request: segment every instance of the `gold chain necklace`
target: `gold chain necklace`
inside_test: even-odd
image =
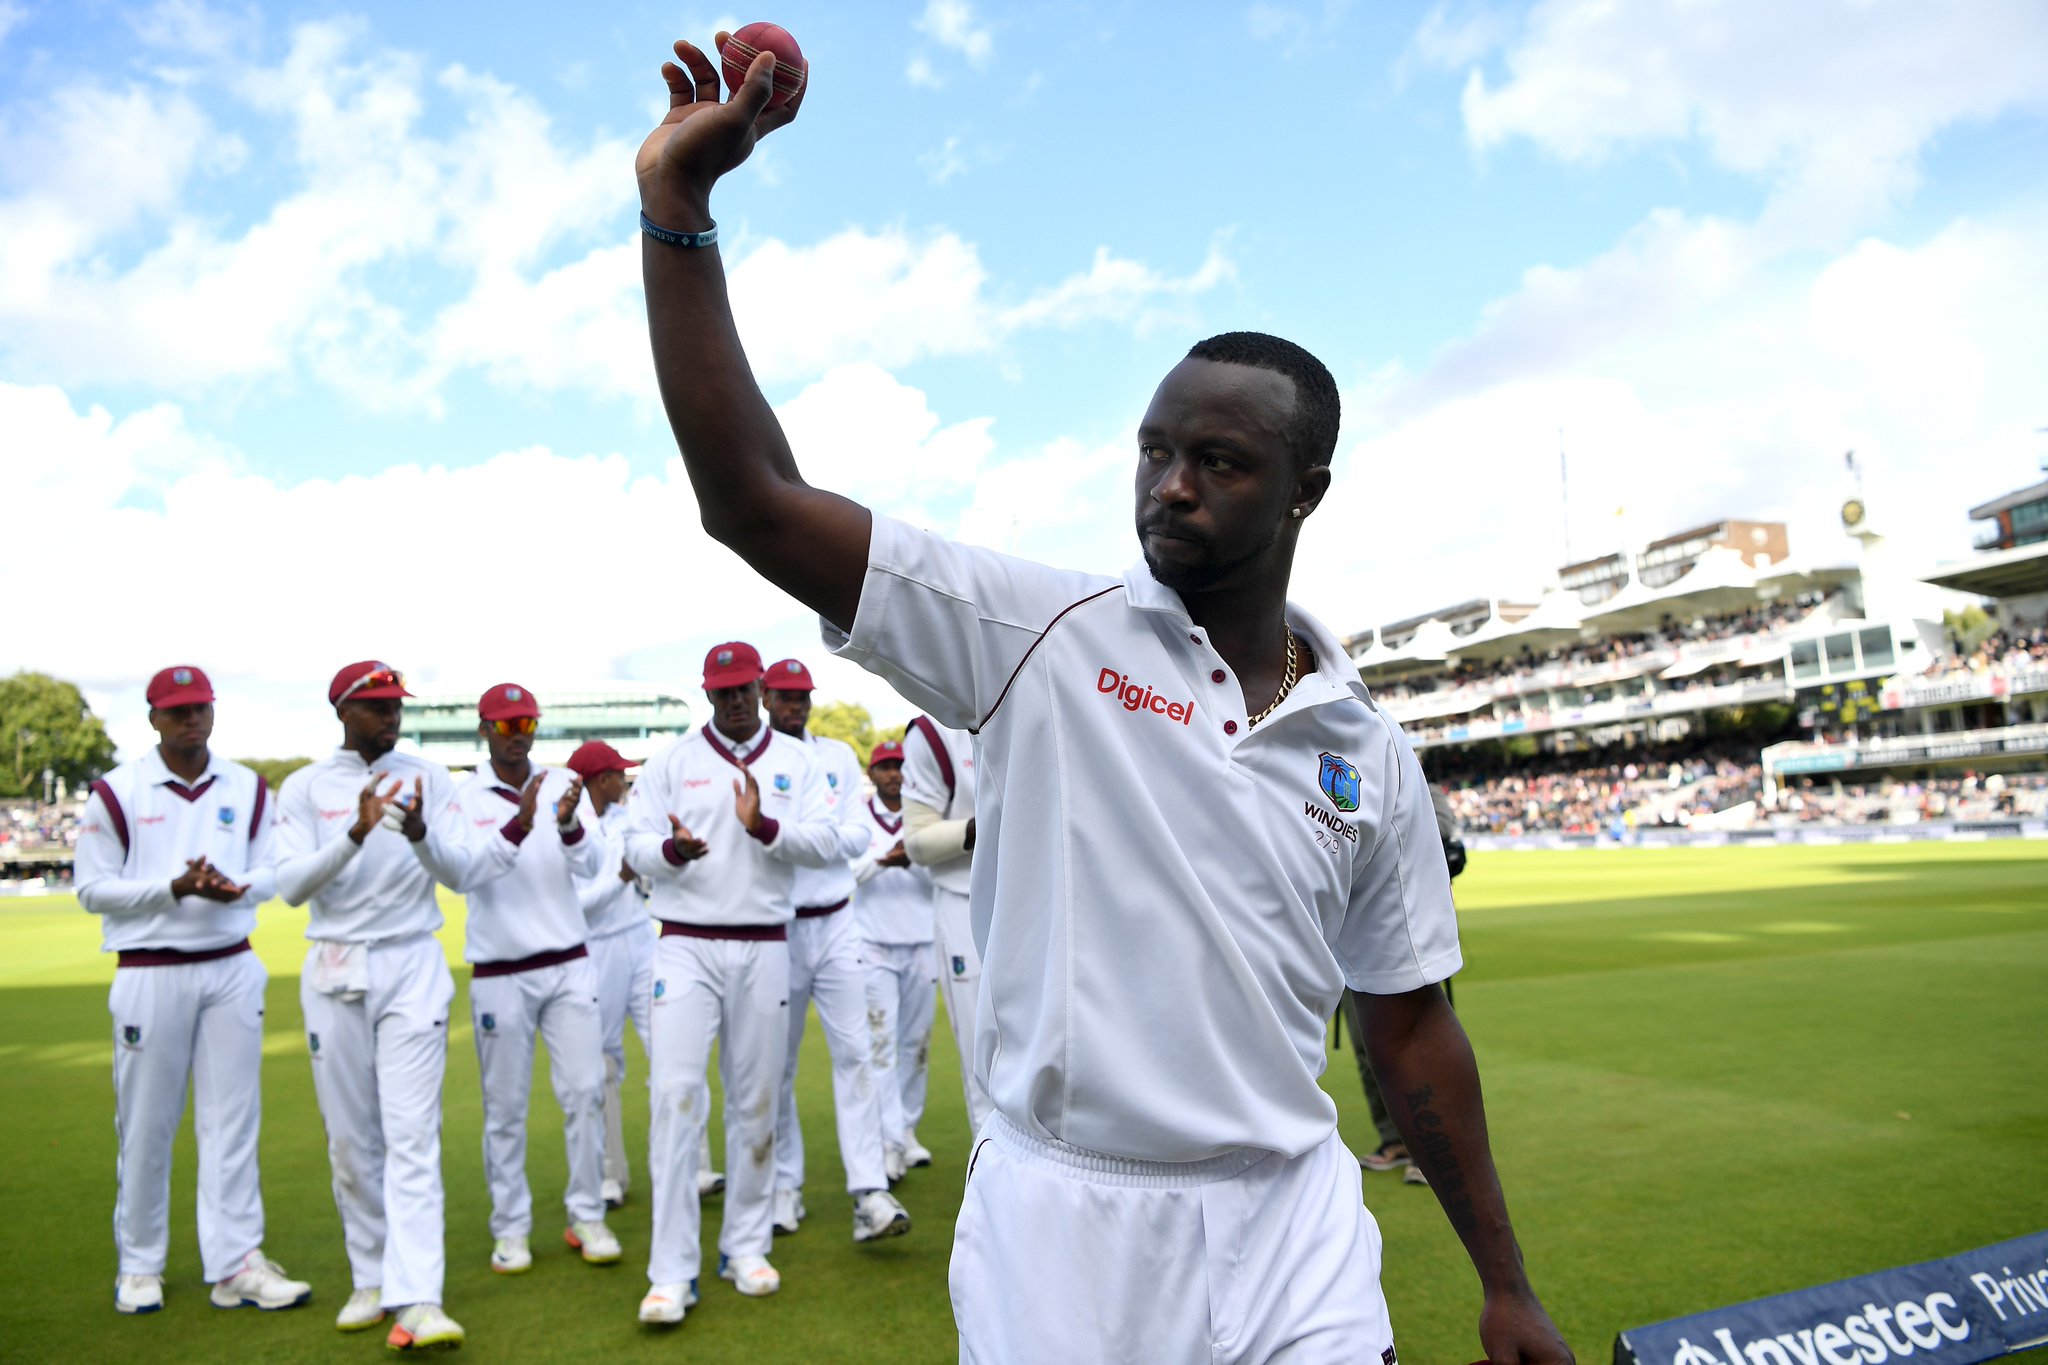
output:
[[[1247,721],[1247,728],[1253,727],[1269,717],[1284,701],[1296,685],[1298,678],[1298,659],[1293,631],[1282,623],[1287,657],[1287,667],[1281,687],[1267,707]]]

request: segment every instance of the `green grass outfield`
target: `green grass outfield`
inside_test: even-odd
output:
[[[1495,1146],[1534,1279],[1583,1362],[1605,1362],[1618,1329],[1809,1284],[1924,1259],[2048,1227],[2048,1071],[2048,844],[1480,854],[1459,884],[1467,959],[1456,1000],[1481,1057]],[[6,1211],[0,1359],[368,1360],[382,1357],[381,1334],[343,1337],[331,1325],[348,1280],[299,1022],[296,983],[303,915],[275,905],[257,942],[270,969],[263,1168],[271,1254],[316,1287],[311,1307],[286,1314],[218,1313],[207,1304],[193,1239],[190,1119],[177,1159],[166,1311],[131,1320],[111,1310],[113,1159],[106,989],[112,962],[97,953],[97,925],[65,897],[0,903],[0,1208]],[[827,1069],[816,1024],[808,1033],[800,1088],[810,1158],[809,1223],[775,1250],[785,1290],[758,1303],[707,1277],[704,1303],[678,1332],[657,1336],[634,1322],[649,1231],[644,1173],[614,1222],[628,1253],[618,1268],[585,1268],[554,1237],[562,1164],[559,1116],[538,1083],[529,1166],[540,1216],[533,1273],[509,1279],[490,1275],[475,1061],[463,999],[452,1020],[445,1131],[450,1309],[469,1328],[472,1361],[570,1358],[936,1362],[955,1358],[944,1272],[967,1140],[951,1048],[935,1047],[931,1113],[921,1131],[939,1160],[898,1190],[918,1223],[910,1237],[867,1249],[852,1246],[831,1128]],[[1476,1281],[1427,1190],[1368,1173],[1365,1194],[1386,1235],[1386,1284],[1404,1362],[1460,1365],[1476,1356]],[[1354,1149],[1372,1144],[1347,1047],[1326,1076]],[[628,1125],[644,1151],[646,1105],[637,1040],[629,1045]],[[706,1264],[715,1264],[716,1200],[707,1207]],[[460,944],[459,906],[444,939]]]

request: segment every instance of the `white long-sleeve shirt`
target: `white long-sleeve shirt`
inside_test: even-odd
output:
[[[807,746],[765,726],[736,748],[709,724],[670,744],[647,761],[636,783],[627,838],[627,858],[636,871],[651,880],[650,913],[659,920],[701,926],[758,928],[785,925],[794,917],[792,889],[797,866],[823,867],[839,856],[841,832],[826,799],[829,789]],[[743,765],[752,771],[760,790],[762,819],[759,831],[750,835],[737,817],[733,787]],[[708,847],[704,857],[682,862],[672,844],[671,814]]]
[[[568,769],[534,766],[541,779],[532,826],[522,831],[514,826],[522,793],[501,780],[487,763],[456,788],[447,807],[438,818],[442,838],[435,876],[467,898],[464,959],[473,964],[507,963],[582,946],[588,936],[576,879],[594,875],[604,852],[603,841],[588,828],[594,820],[586,803],[580,803],[578,824],[566,835],[557,828],[553,810],[575,776]]]
[[[845,903],[855,894],[856,881],[850,861],[865,853],[869,844],[867,822],[860,808],[862,780],[859,758],[851,746],[835,738],[805,734],[800,741],[809,748],[827,787],[827,807],[840,832],[834,860],[822,868],[797,867],[791,895],[797,910],[817,909]]]
[[[882,867],[878,861],[901,841],[905,829],[901,812],[891,812],[874,796],[858,803],[871,840],[868,850],[853,865],[858,887],[854,908],[865,940],[873,943],[914,945],[933,941],[935,925],[931,883],[927,870],[919,867]]]
[[[614,803],[598,818],[596,836],[603,841],[603,856],[595,874],[579,880],[578,893],[590,941],[626,932],[648,932],[649,922],[648,898],[643,879],[623,880],[619,874],[626,854],[626,837],[632,817],[626,803]]]
[[[280,789],[274,854],[278,894],[291,905],[310,904],[308,939],[356,942],[378,941],[438,930],[443,922],[435,891],[437,855],[446,853],[438,815],[452,799],[453,785],[446,769],[417,755],[393,750],[368,765],[356,751],[339,749],[329,757],[290,774]],[[374,772],[384,775],[378,790],[387,790],[394,779],[402,784],[402,799],[411,800],[415,778],[423,780],[429,830],[418,853],[402,833],[380,826],[369,833],[360,846],[347,836],[356,819],[359,795]]]
[[[971,734],[939,725],[926,715],[915,720],[904,735],[903,795],[907,816],[906,850],[914,863],[927,868],[934,886],[963,896],[969,893],[972,874],[973,852],[964,847],[966,823],[976,815],[976,747]]]
[[[256,908],[273,895],[275,880],[268,866],[274,816],[265,779],[244,765],[209,755],[206,770],[189,785],[170,771],[155,748],[92,783],[75,853],[74,870],[77,896],[83,908],[101,917],[104,952],[153,948],[195,953],[233,945],[254,930]],[[227,879],[251,887],[237,902],[221,903],[198,896],[174,897],[170,882],[187,871],[187,860],[202,856]]]

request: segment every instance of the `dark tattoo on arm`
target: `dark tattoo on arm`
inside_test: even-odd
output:
[[[1442,1117],[1433,1106],[1434,1096],[1433,1087],[1424,1085],[1404,1094],[1402,1098],[1410,1114],[1410,1148],[1412,1157],[1423,1170],[1440,1201],[1452,1226],[1462,1237],[1476,1230],[1478,1222],[1467,1188],[1466,1178],[1458,1164],[1451,1140]]]

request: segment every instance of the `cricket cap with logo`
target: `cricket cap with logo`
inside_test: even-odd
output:
[[[215,696],[210,681],[203,671],[192,665],[177,665],[160,670],[151,679],[146,690],[146,699],[151,709],[167,709],[182,706],[213,703]]]
[[[871,752],[868,765],[871,768],[883,763],[903,764],[905,756],[902,744],[892,741],[876,743]]]
[[[762,680],[763,671],[758,651],[751,645],[741,642],[729,642],[716,646],[707,653],[704,663],[703,687],[708,690],[740,686]]]
[[[769,666],[764,677],[764,688],[768,690],[812,692],[816,690],[810,674],[805,665],[797,659],[789,658],[777,662]]]
[[[330,684],[328,695],[330,703],[337,706],[345,701],[401,698],[413,695],[405,688],[402,673],[382,661],[359,661],[345,666],[337,672]]]
[[[616,749],[602,740],[590,740],[579,746],[567,759],[566,766],[587,782],[605,772],[614,771],[624,772],[641,765],[642,760],[629,760],[622,757]]]
[[[541,713],[537,700],[530,691],[516,684],[502,683],[487,690],[480,699],[478,707],[480,717],[486,722],[522,718],[538,718]]]

